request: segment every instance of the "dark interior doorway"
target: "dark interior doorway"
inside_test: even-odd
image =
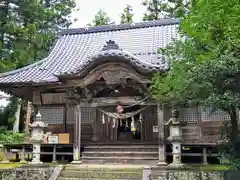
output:
[[[122,119],[124,120],[118,120],[118,140],[123,141],[135,141],[133,142],[141,141],[141,122],[139,121],[140,117],[140,115],[138,114],[134,116],[135,126],[135,131],[132,131],[131,125],[132,119],[133,118]],[[133,112],[139,110],[140,108],[139,104],[134,106],[125,108],[124,111],[125,113],[129,112]]]

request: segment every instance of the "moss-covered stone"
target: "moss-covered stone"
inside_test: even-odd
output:
[[[12,169],[0,169],[0,179],[13,180],[48,180],[53,170],[53,167],[49,166],[43,167],[36,167],[33,166],[29,167],[24,167]]]

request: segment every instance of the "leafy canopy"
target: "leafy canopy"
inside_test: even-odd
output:
[[[54,1],[46,0],[9,0],[1,3],[0,8],[0,39],[0,56],[1,60],[0,65],[0,72],[9,71],[7,70],[16,69],[22,67],[40,59],[47,53],[53,41],[56,34],[60,28],[70,27],[69,26],[72,22],[70,19],[70,15],[75,6],[74,0],[58,0]]]
[[[88,26],[98,26],[112,24],[115,22],[111,22],[111,19],[104,10],[100,9],[96,14],[92,22],[93,23],[88,24]]]
[[[143,19],[144,21],[151,20],[157,20],[163,18],[178,18],[182,17],[188,12],[190,3],[190,0],[146,0],[142,3],[146,8],[147,12],[144,15]]]
[[[227,103],[227,107],[234,102],[232,100],[238,97],[239,89],[235,83],[239,83],[237,79],[239,72],[239,54],[240,34],[239,30],[240,26],[238,22],[240,22],[240,2],[237,0],[216,0],[209,2],[206,0],[197,0],[195,6],[193,6],[190,13],[181,21],[179,30],[181,35],[181,38],[162,51],[168,55],[171,68],[167,73],[160,74],[156,74],[153,79],[152,93],[158,99],[168,102],[173,102],[174,104],[185,103],[186,100],[208,100],[213,102],[214,100],[213,96],[218,95],[225,101],[230,98],[231,102]],[[234,96],[234,98],[231,98],[227,95]]]
[[[133,17],[134,13],[131,11],[133,11],[132,6],[128,4],[126,8],[124,9],[122,14],[121,15],[121,19],[120,23],[123,23],[121,24],[126,23],[133,23]]]

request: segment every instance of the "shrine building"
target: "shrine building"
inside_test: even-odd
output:
[[[168,71],[170,67],[165,56],[158,53],[159,48],[164,48],[175,39],[180,38],[178,31],[178,21],[171,19],[163,19],[155,21],[149,21],[131,24],[109,25],[94,27],[61,30],[53,46],[45,58],[23,68],[0,74],[0,90],[20,98],[30,101],[32,105],[42,116],[42,121],[48,124],[46,131],[52,134],[68,134],[67,144],[72,145],[73,149],[73,158],[75,162],[89,163],[93,162],[98,163],[130,163],[134,162],[141,163],[146,162],[154,164],[160,164],[171,160],[168,141],[169,131],[165,124],[170,118],[170,110],[152,98],[149,89],[153,73]],[[183,128],[183,157],[184,155],[184,147],[191,147],[210,148],[219,138],[219,127],[223,120],[228,120],[229,116],[220,110],[210,114],[210,109],[198,105],[179,108],[179,119],[187,123]],[[197,153],[201,156],[202,151]]]

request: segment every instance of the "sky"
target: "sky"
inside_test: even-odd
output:
[[[144,11],[145,13],[145,9],[142,5],[142,1],[144,0],[75,0],[77,7],[78,11],[74,12],[73,11],[72,18],[75,19],[76,17],[77,21],[71,26],[71,28],[75,28],[84,27],[89,23],[91,23],[94,18],[95,14],[101,9],[105,11],[111,19],[111,21],[114,21],[115,23],[119,23],[121,14],[126,6],[128,4],[132,6],[134,15],[133,17],[133,21],[136,22],[140,22],[142,19]],[[1,99],[0,97],[0,105],[6,106],[8,102],[6,99]],[[0,92],[0,96],[2,95],[7,96],[2,92]]]
[[[94,18],[95,14],[101,9],[105,11],[111,19],[113,21],[117,23],[119,23],[121,14],[128,3],[132,6],[134,14],[133,18],[134,22],[138,22],[141,21],[144,11],[145,13],[145,8],[141,5],[143,0],[75,0],[77,7],[79,10],[78,12],[74,12],[73,14],[73,18],[77,18],[79,20],[71,26],[74,28],[84,27],[89,23],[91,23]]]

